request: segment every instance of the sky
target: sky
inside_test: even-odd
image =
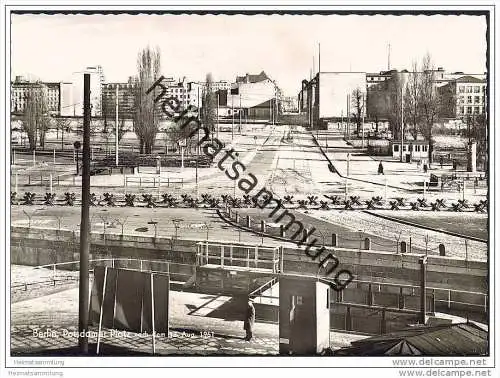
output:
[[[195,81],[202,81],[210,71],[215,80],[234,81],[237,75],[256,74],[263,70],[278,83],[286,95],[297,95],[302,79],[309,79],[311,70],[318,71],[318,44],[321,44],[321,71],[348,71],[379,72],[388,68],[388,44],[391,44],[390,63],[392,69],[411,69],[413,61],[420,61],[427,52],[431,55],[434,65],[451,72],[482,73],[486,71],[486,18],[482,16],[454,16],[326,15],[137,15],[11,15],[11,76],[20,75],[51,81],[68,80],[73,72],[80,71],[89,66],[101,65],[107,82],[125,81],[136,72],[137,53],[146,46],[160,48],[163,75]]]

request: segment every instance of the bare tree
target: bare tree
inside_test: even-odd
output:
[[[148,46],[138,54],[137,62],[138,74],[134,89],[134,112],[133,116],[134,130],[139,140],[140,149],[140,153],[151,154],[158,130],[160,116],[160,112],[155,109],[154,100],[159,93],[159,89],[155,88],[153,93],[147,94],[145,93],[160,76],[160,53],[158,49],[154,51]]]
[[[412,67],[412,71],[409,75],[408,81],[406,85],[406,90],[404,96],[404,115],[405,123],[410,125],[409,132],[416,141],[419,133],[419,125],[421,116],[420,111],[419,105],[420,95],[420,79],[421,73],[419,72],[417,62],[413,60]]]
[[[70,125],[71,121],[67,118],[57,117],[59,118],[55,118],[57,134],[57,140],[59,137],[59,129],[61,132],[61,150],[64,150],[64,132],[67,131]]]
[[[429,164],[432,164],[432,157],[434,148],[433,131],[434,123],[438,120],[440,112],[442,108],[441,103],[441,97],[435,85],[434,68],[432,62],[431,57],[428,53],[422,61],[420,84],[419,108],[422,119],[420,130],[429,144]]]
[[[215,129],[216,107],[216,102],[215,93],[213,90],[213,81],[212,74],[208,73],[206,76],[206,84],[202,100],[202,124],[207,127],[212,133]]]
[[[45,139],[45,135],[50,123],[49,121],[48,108],[44,88],[41,84],[36,83],[31,86],[26,95],[26,103],[23,115],[23,120],[22,122],[24,131],[27,133],[29,143],[31,151],[36,150],[36,146],[38,141],[43,150]]]
[[[360,133],[362,125],[361,126],[363,116],[365,109],[364,92],[358,87],[352,92],[352,96],[351,100],[353,109],[353,113],[352,114],[355,120],[357,126],[356,128],[358,137]]]

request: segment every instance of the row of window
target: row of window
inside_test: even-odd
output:
[[[483,103],[484,98],[480,96],[467,96],[467,103],[469,104],[476,103],[474,104],[479,104]],[[459,99],[459,104],[464,104],[465,102],[465,96],[460,96]],[[474,103],[473,101],[474,99]]]
[[[481,91],[481,86],[477,85],[472,86],[470,85],[459,85],[458,87],[459,93],[480,93]],[[485,90],[485,86],[483,86],[483,91]]]
[[[410,152],[412,152],[414,146],[415,152],[427,152],[428,150],[428,146],[426,145],[414,145],[416,146],[411,145],[407,146],[408,145],[403,145],[403,152],[406,152],[408,148],[409,153]],[[394,152],[399,152],[399,147],[401,147],[397,144],[394,144],[393,147]]]
[[[475,106],[476,107],[468,106],[460,106],[462,107],[458,107],[459,114],[478,114],[483,113],[483,107]]]

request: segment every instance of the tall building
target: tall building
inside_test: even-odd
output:
[[[65,84],[68,83],[58,82],[33,82],[25,80],[22,76],[16,76],[15,81],[11,83],[11,112],[15,114],[20,114],[24,112],[26,102],[26,98],[30,91],[34,89],[41,89],[43,93],[48,109],[49,114],[54,115],[60,115],[63,104],[61,102],[61,93]]]
[[[442,111],[441,116],[444,118],[460,118],[465,114],[476,114],[484,112],[485,97],[486,89],[486,73],[465,74],[462,72],[447,72],[441,67],[432,71],[434,84],[445,101],[452,101],[451,106],[442,106]],[[405,88],[410,81],[413,75],[422,75],[422,72],[412,72],[405,70],[393,70],[389,71],[383,71],[378,74],[367,74],[367,116],[373,119],[388,119],[390,122],[395,108],[398,112],[398,106],[390,106],[390,101],[394,101],[401,102],[401,97],[397,94],[393,93],[395,88],[401,85]],[[454,100],[450,96],[456,97],[456,105]]]
[[[348,95],[352,98],[353,91],[359,90],[364,99],[366,96],[366,72],[318,72],[314,78],[309,81],[305,80],[302,81],[302,88],[299,94],[300,110],[308,114],[308,121],[312,128],[317,129],[327,128],[327,122],[339,120],[347,114]],[[363,105],[363,112],[366,110]],[[349,104],[351,107],[351,100]]]
[[[133,77],[129,77],[128,81],[120,83],[116,82],[112,83],[104,83],[102,87],[102,116],[111,120],[115,120],[116,104],[116,92],[118,87],[118,100],[119,118],[132,119],[135,111],[134,102],[136,84]],[[163,98],[172,97],[178,101],[181,110],[190,105],[198,107],[202,106],[203,88],[199,83],[189,82],[184,78],[181,80],[176,80],[171,77],[167,77],[163,79],[162,84],[166,90]],[[158,112],[161,116],[166,118],[166,116],[161,108],[162,101],[159,101],[156,105]]]
[[[486,104],[487,100],[486,95],[486,80],[468,75],[466,76],[462,76],[450,81],[439,88],[441,94],[451,102],[451,106],[446,108],[444,116],[451,118],[462,118],[466,116],[473,115],[484,114],[486,111]]]
[[[73,84],[73,102],[72,106],[73,113],[70,115],[79,117],[83,116],[83,97],[84,77],[84,73],[90,74],[90,91],[91,115],[95,117],[100,117],[102,114],[102,88],[105,80],[102,67],[98,65],[99,66],[89,66],[82,72],[73,72],[71,81]]]

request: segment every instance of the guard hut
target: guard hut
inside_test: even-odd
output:
[[[407,141],[403,141],[402,150],[403,148],[403,162],[421,161],[423,163],[427,163],[429,160],[429,145],[428,141],[424,140],[409,140]],[[401,140],[395,140],[390,143],[390,148],[393,158],[399,159],[401,155]]]
[[[279,278],[280,291],[279,298],[279,355],[316,355],[329,347],[330,317],[330,286],[318,280],[307,279],[297,276],[288,276]]]

